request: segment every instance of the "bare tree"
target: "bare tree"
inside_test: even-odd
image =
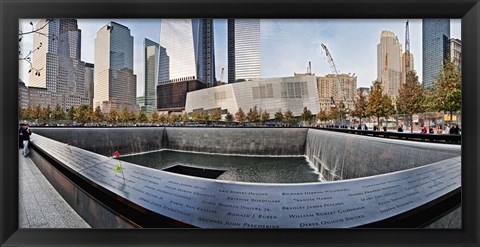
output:
[[[46,37],[49,39],[54,40],[59,38],[54,34],[48,34],[48,30],[46,30],[46,28],[51,21],[53,21],[53,19],[46,19],[45,23],[39,27],[35,27],[35,26],[32,21],[29,23],[32,29],[29,31],[24,32],[20,29],[19,36],[19,61],[28,63],[29,65],[29,69],[28,73],[34,72],[36,76],[40,76],[43,69],[44,68],[37,68],[33,67],[32,60],[32,55],[37,51],[43,46],[42,42],[38,43],[40,44],[32,50],[30,50],[27,52],[22,51],[20,44],[20,43],[25,36],[29,35],[38,34]]]

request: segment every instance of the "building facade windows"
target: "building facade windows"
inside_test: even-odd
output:
[[[450,38],[450,19],[422,19],[422,50],[423,54],[422,61],[423,81],[422,83],[425,88],[429,88],[435,86],[435,77],[438,75],[445,60],[448,59]]]
[[[228,19],[227,43],[228,51],[228,83],[232,83],[252,79],[256,79],[260,78],[260,19]]]
[[[156,109],[157,105],[156,88],[158,81],[159,48],[159,44],[155,42],[145,38],[144,43],[144,89],[145,87],[144,95],[144,99],[143,106],[145,106],[145,110],[148,115],[152,114]]]
[[[158,82],[159,84],[190,80],[197,80],[206,84],[207,88],[215,85],[215,67],[214,50],[213,19],[161,19],[160,44]]]
[[[133,72],[133,36],[131,36],[129,28],[118,23],[114,22],[109,22],[98,31],[95,40],[94,59],[95,63],[94,76],[94,107],[100,106],[103,112],[108,113],[111,109],[122,110],[126,108],[134,112],[138,111],[138,107],[136,103],[136,76]]]
[[[382,31],[379,44],[377,46],[377,81],[381,82],[382,88],[384,93],[389,96],[394,97],[398,96],[398,92],[402,78],[402,47],[398,40],[398,38],[393,32],[387,31]]]
[[[33,70],[29,75],[29,86],[40,88],[44,88],[52,92],[66,96],[84,97],[85,83],[85,63],[80,60],[81,46],[81,31],[78,27],[76,19],[52,19],[48,21],[44,19],[39,21],[36,28],[44,27],[45,33],[34,33],[33,38],[34,48],[39,47],[33,55],[32,67],[36,68],[40,68],[40,76],[36,75]],[[65,109],[69,107],[64,104],[60,105]]]
[[[283,112],[291,110],[295,116],[299,116],[303,112],[303,108],[307,107],[312,113],[316,114],[319,110],[319,102],[317,85],[315,76],[298,77],[265,78],[223,85],[215,87],[189,92],[187,95],[185,111],[190,114],[194,111],[208,111],[219,108],[225,115],[227,111],[233,115],[241,108],[246,111],[257,106],[258,109],[266,110],[273,119],[273,114],[279,110]]]
[[[332,74],[328,74],[325,76],[321,76],[317,77],[318,96],[320,103],[320,108],[328,113],[333,105],[332,96],[336,104],[343,102],[345,106],[352,110],[354,106],[353,102],[355,96],[357,84],[357,77],[353,75],[347,74],[339,74],[337,79],[337,76]],[[343,92],[339,91],[340,85],[339,80],[343,82],[344,87]]]
[[[461,63],[462,55],[462,51],[461,40],[453,38],[452,38],[450,42],[450,61],[454,63],[456,65],[460,72],[461,72],[462,66],[462,61]]]

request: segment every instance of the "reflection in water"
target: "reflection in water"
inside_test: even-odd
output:
[[[263,183],[294,183],[315,182],[319,182],[319,176],[315,169],[311,166],[305,156],[289,157],[257,156],[241,156],[233,155],[231,156],[225,155],[172,151],[173,150],[164,150],[160,151],[129,156],[119,157],[119,159],[129,162],[144,166],[162,170],[177,165],[198,167],[225,170],[227,171],[216,179],[222,180]]]

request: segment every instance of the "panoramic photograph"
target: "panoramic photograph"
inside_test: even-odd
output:
[[[19,19],[18,136],[19,178],[19,228],[89,228],[102,229],[135,228],[405,228],[462,229],[461,175],[462,107],[462,48],[460,19],[108,19]]]

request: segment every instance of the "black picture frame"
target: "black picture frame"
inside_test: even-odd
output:
[[[480,139],[478,124],[480,120],[479,98],[480,92],[479,62],[480,56],[480,5],[478,0],[336,0],[260,0],[256,1],[226,0],[140,0],[97,0],[0,0],[1,36],[0,65],[0,161],[0,246],[186,246],[341,246],[479,246],[479,230],[479,156],[478,152]],[[57,229],[48,230],[32,229],[18,229],[18,153],[16,149],[18,121],[18,62],[18,19],[28,18],[192,18],[196,17],[215,18],[462,18],[462,73],[463,77],[462,94],[463,101],[462,108],[463,125],[462,148],[462,218],[463,226],[461,230],[437,229],[320,229],[304,230],[282,229],[278,230],[216,229],[135,229],[131,230]]]

